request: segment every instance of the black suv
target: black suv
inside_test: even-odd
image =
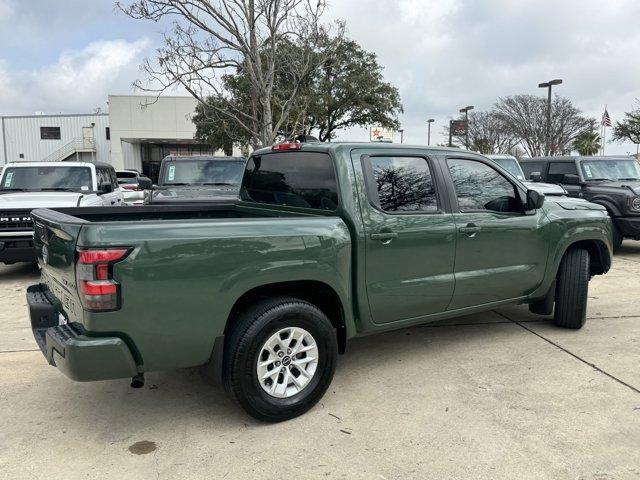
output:
[[[640,239],[640,166],[634,158],[625,156],[616,157],[612,156],[601,157],[591,156],[559,156],[555,157],[537,157],[520,160],[525,177],[533,181],[560,184],[567,190],[569,196],[581,198],[604,206],[613,220],[613,242],[614,250],[620,249],[623,238]]]

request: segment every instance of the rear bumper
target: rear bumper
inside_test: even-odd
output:
[[[615,217],[613,220],[616,225],[624,237],[628,237],[636,239],[640,239],[640,217]]]
[[[31,285],[27,291],[27,300],[29,308],[32,329],[36,342],[50,365],[54,366],[71,379],[77,381],[90,381],[132,377],[138,373],[136,364],[128,347],[122,339],[117,337],[97,337],[91,336],[83,329],[81,325],[76,323],[59,325],[59,312],[55,305],[51,303],[44,293],[40,285]]]
[[[36,262],[36,256],[33,242],[33,238],[30,234],[29,236],[19,237],[0,237],[0,262],[6,263],[27,262]]]

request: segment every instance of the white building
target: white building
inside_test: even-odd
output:
[[[0,165],[11,162],[22,161],[60,161],[75,155],[80,160],[109,161],[109,118],[107,114],[73,114],[71,115],[52,115],[6,116],[0,117]]]
[[[129,95],[108,95],[109,114],[97,114],[12,116],[0,117],[0,165],[15,161],[59,161],[76,156],[79,160],[102,161],[113,164],[116,169],[129,168],[138,170],[156,180],[162,158],[169,155],[213,154],[223,156],[223,151],[212,152],[210,147],[194,141],[195,127],[191,119],[195,111],[196,101],[192,97],[164,96],[159,98]],[[234,155],[240,155],[239,149]]]

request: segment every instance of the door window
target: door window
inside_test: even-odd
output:
[[[448,163],[455,189],[460,211],[465,212],[473,211],[522,212],[522,206],[516,194],[515,186],[496,170],[490,166],[481,162],[467,159],[450,159]]]
[[[401,212],[438,211],[438,204],[435,186],[428,161],[421,157],[371,157],[366,160],[372,177],[369,196],[382,211],[394,213]]]
[[[545,162],[523,162],[521,165],[525,176],[525,180],[530,180],[531,174],[537,172],[543,175],[544,173]]]
[[[578,175],[577,167],[574,161],[569,162],[550,162],[549,169],[547,177],[547,182],[552,183],[564,183],[564,174],[571,174]]]
[[[101,193],[105,193],[104,186],[112,183],[110,177],[108,170],[104,168],[96,168],[97,181],[97,185],[98,189]]]

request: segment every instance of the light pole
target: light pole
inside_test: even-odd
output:
[[[474,109],[474,106],[467,106],[461,109],[460,108],[460,113],[464,113],[465,115],[465,144],[467,151],[469,148],[469,129],[468,116],[468,112],[473,109]]]
[[[430,137],[431,123],[432,123],[436,120],[432,119],[428,119],[427,121],[428,125],[428,147],[430,144]]]
[[[552,91],[552,86],[562,84],[562,79],[555,79],[548,82],[539,83],[538,88],[548,88],[547,116],[546,135],[546,155],[549,156],[551,151],[551,113]]]
[[[404,129],[400,129],[398,130],[401,136],[400,138],[401,142],[402,145],[403,141],[403,137]]]

